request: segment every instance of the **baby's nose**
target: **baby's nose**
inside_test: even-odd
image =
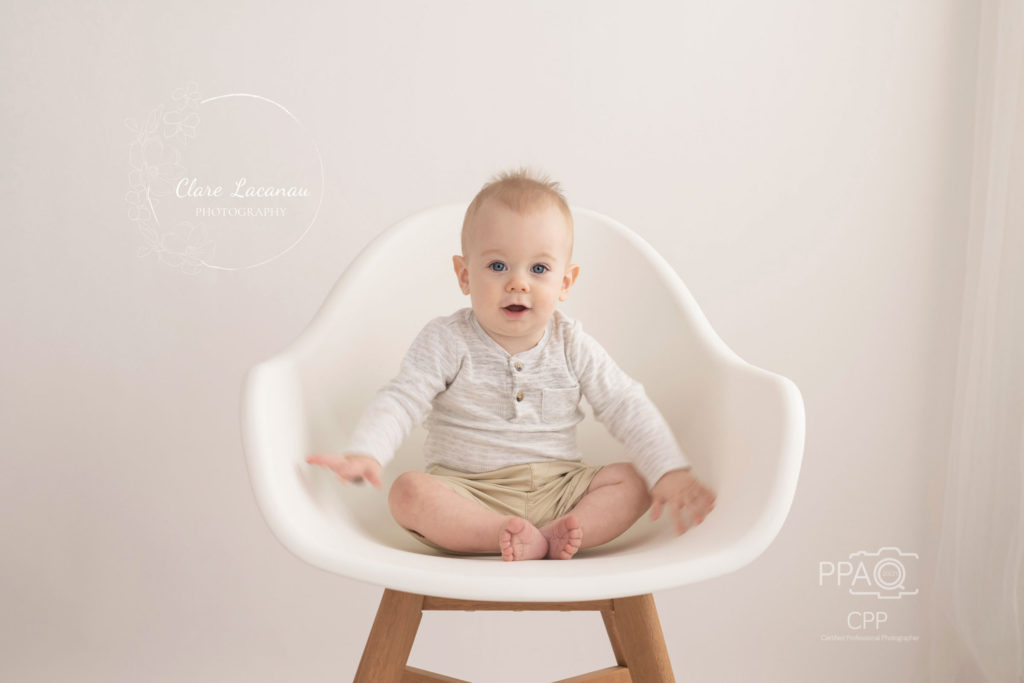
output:
[[[512,276],[507,283],[507,291],[528,291],[528,281],[524,278],[520,276]]]

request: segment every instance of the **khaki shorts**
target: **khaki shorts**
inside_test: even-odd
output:
[[[427,473],[446,484],[457,493],[474,501],[495,512],[524,518],[538,528],[569,513],[579,502],[602,466],[592,466],[579,461],[549,461],[510,466],[487,472],[469,473],[434,465],[427,468]],[[483,553],[467,553],[452,551],[437,545],[414,530],[405,529],[415,538],[425,545],[449,554],[464,555],[495,554],[499,550]]]

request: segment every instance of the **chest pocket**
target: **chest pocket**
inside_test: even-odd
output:
[[[569,421],[576,415],[580,398],[580,387],[577,385],[572,387],[562,388],[542,388],[541,413],[542,421],[546,423],[559,423]]]

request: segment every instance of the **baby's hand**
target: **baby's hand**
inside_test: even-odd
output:
[[[351,482],[360,483],[365,479],[378,488],[384,488],[380,476],[381,466],[377,460],[368,456],[357,454],[340,455],[332,454],[317,454],[306,458],[307,463],[322,466],[333,471],[343,483]]]
[[[715,494],[701,483],[688,469],[672,470],[662,476],[652,489],[652,520],[659,519],[663,506],[667,505],[675,521],[677,534],[681,535],[690,528],[701,523],[714,507]]]

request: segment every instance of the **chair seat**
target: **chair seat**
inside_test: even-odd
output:
[[[423,323],[469,304],[458,290],[450,265],[466,205],[448,205],[425,210],[390,228],[360,253],[343,275],[310,325],[291,346],[249,371],[243,393],[243,435],[251,482],[262,512],[277,538],[303,561],[347,577],[409,593],[459,599],[497,601],[579,601],[637,596],[718,576],[744,566],[761,554],[781,528],[793,499],[803,450],[804,410],[800,392],[789,379],[745,363],[720,340],[675,272],[644,240],[620,224],[589,210],[573,208],[577,233],[573,259],[583,265],[577,285],[561,309],[584,324],[626,371],[639,380],[666,418],[700,476],[717,492],[716,508],[701,525],[675,537],[670,524],[642,519],[627,534],[604,546],[583,551],[570,561],[501,562],[500,557],[449,557],[418,544],[391,520],[384,493],[369,486],[341,486],[330,473],[307,465],[303,458],[315,451],[339,452],[374,391],[396,374],[405,350]],[[590,415],[577,430],[583,458],[598,464],[628,460],[628,455]],[[387,486],[405,470],[422,470],[422,429],[416,429],[383,473]]]

